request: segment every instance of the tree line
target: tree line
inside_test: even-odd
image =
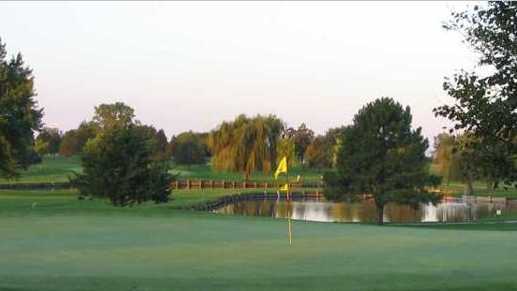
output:
[[[351,201],[366,193],[372,195],[378,210],[378,222],[383,223],[384,206],[392,201],[417,207],[421,203],[436,203],[441,198],[427,190],[440,183],[440,178],[428,173],[428,158],[424,155],[430,143],[421,135],[421,128],[413,128],[411,110],[391,98],[383,97],[367,104],[355,114],[352,124],[329,130],[323,135],[317,136],[304,124],[292,129],[275,115],[239,116],[231,121],[224,121],[212,131],[203,133],[187,132],[172,136],[169,142],[163,131],[135,120],[134,109],[122,103],[102,104],[96,107],[94,118],[63,134],[58,129],[42,128],[43,109],[39,108],[35,99],[32,71],[24,63],[21,54],[8,59],[5,46],[0,39],[0,176],[15,178],[21,170],[38,161],[38,154],[61,154],[66,156],[80,154],[83,172],[72,179],[83,197],[106,197],[115,205],[124,206],[151,200],[159,203],[167,201],[170,193],[168,186],[173,178],[168,172],[171,156],[177,164],[192,164],[210,162],[214,170],[239,171],[247,180],[255,170],[270,173],[282,156],[288,157],[290,164],[331,169],[325,176],[326,185],[325,194],[328,199]],[[456,102],[452,105],[443,105],[434,109],[435,115],[453,121],[453,127],[435,139],[434,164],[446,182],[457,179],[467,182],[467,194],[473,194],[473,180],[484,179],[494,188],[517,186],[517,2],[489,2],[465,11],[452,13],[450,21],[444,25],[445,29],[460,32],[464,37],[465,43],[479,54],[479,67],[490,68],[482,71],[461,71],[444,81],[443,88]]]

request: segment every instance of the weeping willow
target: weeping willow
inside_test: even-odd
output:
[[[212,168],[218,171],[233,171],[243,173],[247,180],[254,171],[262,171],[267,174],[276,166],[277,156],[277,142],[284,128],[284,124],[280,119],[273,115],[264,116],[258,115],[252,118],[240,114],[234,121],[224,122],[216,129],[210,133],[208,143],[212,153]]]

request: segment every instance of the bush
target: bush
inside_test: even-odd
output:
[[[148,135],[136,125],[132,125],[111,128],[105,130],[95,138],[88,141],[83,150],[82,160],[83,174],[79,174],[71,180],[72,184],[78,188],[81,196],[89,196],[109,199],[114,206],[123,206],[137,204],[151,200],[157,203],[168,202],[172,177],[168,172],[168,161],[157,159],[153,151],[156,140]]]

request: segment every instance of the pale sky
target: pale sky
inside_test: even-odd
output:
[[[414,125],[423,127],[423,133],[431,140],[447,122],[433,117],[432,108],[452,101],[442,89],[443,78],[462,68],[473,69],[476,57],[457,33],[445,31],[441,26],[452,10],[460,10],[468,4],[459,2],[365,2],[281,2],[191,2],[128,2],[124,3],[86,2],[79,3],[1,2],[0,7],[0,35],[10,55],[20,51],[34,72],[39,104],[44,108],[46,124],[65,130],[76,127],[81,121],[92,117],[94,105],[121,100],[136,109],[137,119],[165,130],[168,137],[186,130],[203,131],[211,130],[223,120],[233,119],[238,114],[276,114],[291,126],[298,126],[302,121],[318,133],[324,133],[327,128],[350,124],[355,113],[366,103],[382,96],[389,96],[412,108]]]

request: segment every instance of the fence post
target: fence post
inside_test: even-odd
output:
[[[187,179],[187,189],[190,190],[191,184],[191,183],[190,179]]]

